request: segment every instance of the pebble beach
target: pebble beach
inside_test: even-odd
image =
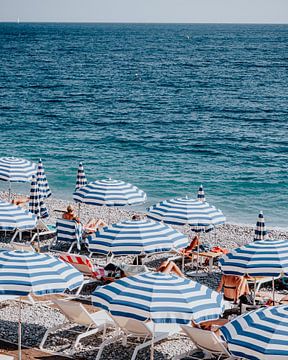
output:
[[[47,298],[37,298],[34,305],[24,301],[22,314],[23,318],[23,345],[37,348],[46,329],[64,323],[65,318],[51,303]],[[60,331],[49,337],[46,347],[49,352],[60,353],[75,359],[95,359],[97,348],[102,340],[101,335],[88,337],[81,342],[79,347],[75,349],[71,346],[76,334],[69,331]],[[215,231],[202,235],[202,242],[227,249],[231,249],[248,243],[253,240],[254,228],[246,225],[226,224],[218,227]],[[18,301],[2,301],[0,305],[0,338],[17,343],[18,309]],[[130,209],[98,207],[82,205],[81,210],[81,220],[85,222],[92,218],[100,218],[110,224],[126,219],[130,219],[136,212]],[[176,335],[167,341],[161,342],[155,346],[155,359],[171,359],[178,354],[193,347],[188,339]],[[103,355],[103,359],[114,359],[125,360],[131,358],[133,347],[125,347],[118,343],[108,346]],[[61,212],[65,210],[69,202],[51,197],[45,201],[50,212],[49,224],[55,223],[56,218],[61,216]],[[216,267],[209,276],[198,277],[196,280],[215,290],[222,276]],[[150,256],[146,264],[151,271],[164,260],[169,257],[169,253]],[[288,230],[273,229],[269,231],[269,239],[288,239]],[[10,237],[6,233],[6,237],[2,236],[0,243],[0,247],[10,248]],[[115,262],[133,263],[133,256],[115,258]],[[149,359],[149,348],[140,352],[137,359]],[[261,289],[261,294],[265,296],[271,296],[271,288],[268,286]],[[195,235],[186,228],[177,227],[179,231],[185,232],[190,239]],[[276,292],[276,300],[287,294],[288,291],[282,290]],[[67,330],[77,330],[73,324],[67,324]],[[1,193],[0,198],[7,199],[7,193]],[[44,252],[46,242],[41,243]],[[144,213],[138,213],[141,217],[145,217]],[[112,334],[108,330],[107,337]],[[202,356],[199,351],[199,360]],[[88,306],[91,311],[93,306]]]

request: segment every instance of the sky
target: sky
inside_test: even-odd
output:
[[[288,23],[288,0],[0,0],[0,21],[16,21],[19,16],[21,22],[140,22],[145,22],[208,23]]]

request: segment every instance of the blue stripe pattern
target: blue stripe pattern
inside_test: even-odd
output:
[[[31,182],[32,176],[36,174],[36,164],[30,161],[23,159],[12,157],[4,157],[0,159],[0,180],[8,181],[13,182]]]
[[[145,254],[175,250],[186,247],[188,244],[188,239],[185,235],[169,226],[161,223],[150,220],[127,220],[110,226],[104,227],[88,237],[88,245],[89,251],[95,253],[120,255],[137,254]]]
[[[104,206],[122,206],[140,204],[146,201],[147,197],[145,193],[137,188],[137,187],[125,182],[117,180],[107,179],[109,180],[99,180],[88,184],[82,187],[75,192],[72,198],[77,202],[83,203],[91,205]]]
[[[205,195],[203,185],[200,185],[198,192],[197,197],[198,200],[203,202],[207,201],[205,199]]]
[[[151,273],[147,273],[130,277],[122,278],[110,284],[97,289],[92,294],[92,304],[97,307],[110,311],[112,315],[128,317],[142,321],[149,320],[160,323],[175,323],[186,324],[192,320],[197,323],[207,320],[217,319],[222,314],[224,307],[222,295],[212,290],[205,286],[191,280],[173,275],[158,273]]]
[[[288,274],[288,240],[264,240],[251,243],[235,249],[226,255],[223,256],[219,261],[220,267],[225,274],[236,275],[243,275],[245,274],[253,276],[269,276],[276,277],[282,274]]]
[[[82,228],[80,223],[79,225],[76,221],[72,220],[61,219],[57,219],[56,224],[56,231],[57,241],[61,241],[71,243],[77,241],[77,245],[82,239]]]
[[[266,238],[267,233],[265,225],[263,212],[260,212],[258,218],[258,222],[257,220],[255,231],[254,241],[265,240]]]
[[[29,211],[24,209],[20,207],[4,201],[0,200],[0,229],[6,231],[12,231],[16,229],[23,230],[30,230],[35,228],[37,219],[35,215],[30,213]]]
[[[81,163],[79,163],[78,171],[77,173],[76,184],[75,191],[76,191],[82,187],[86,185],[87,185],[87,181],[86,176],[84,170],[83,164]]]
[[[221,332],[228,344],[229,351],[236,357],[252,360],[288,360],[288,306],[286,305],[261,308],[238,317],[226,325],[221,328]]]
[[[44,199],[49,197],[52,195],[47,179],[44,169],[43,164],[41,159],[40,158],[38,165],[36,177],[40,194]]]
[[[49,215],[48,210],[39,191],[39,189],[37,181],[35,176],[32,177],[31,185],[29,203],[29,211],[37,216],[38,219],[42,218],[46,218],[50,216]]]
[[[164,223],[175,225],[189,225],[191,229],[196,232],[206,232],[211,231],[214,227],[225,223],[226,219],[222,212],[214,207],[209,205],[208,203],[186,197],[187,198],[181,198],[166,200],[150,207],[147,216],[152,219],[166,222]]]
[[[42,295],[54,293],[61,293],[65,291],[65,289],[73,290],[81,285],[83,281],[83,275],[71,265],[50,255],[17,250],[19,251],[6,251],[0,252],[0,295],[9,295],[26,296],[31,293],[38,295]]]

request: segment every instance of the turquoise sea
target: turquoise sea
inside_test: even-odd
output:
[[[263,209],[268,225],[288,227],[288,183],[287,179],[288,159],[288,25],[245,25],[69,24],[16,24],[0,23],[0,156],[15,156],[36,160],[42,158],[52,190],[58,197],[71,198],[78,164],[82,160],[89,181],[110,176],[133,183],[147,192],[150,204],[162,199],[189,194],[195,195],[200,184],[204,185],[207,201],[223,210],[229,221],[254,224],[259,211]],[[22,188],[15,184],[14,189]]]

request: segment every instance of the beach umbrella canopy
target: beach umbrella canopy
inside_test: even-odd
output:
[[[267,233],[265,225],[263,212],[261,211],[259,214],[258,219],[256,225],[255,232],[254,241],[265,240],[266,238]]]
[[[31,182],[32,176],[36,174],[36,164],[28,160],[12,157],[4,157],[0,159],[0,180],[12,182]]]
[[[37,220],[36,216],[28,211],[20,207],[4,201],[0,199],[0,229],[4,231],[12,231],[16,229],[23,230],[29,230],[35,228]]]
[[[50,255],[24,251],[4,251],[0,253],[0,296],[27,296],[31,294],[39,296],[48,294],[63,293],[66,289],[73,290],[80,286],[83,281],[83,275],[75,268],[71,265]],[[20,297],[19,306],[18,344],[18,359],[21,360],[21,335],[22,331],[21,308],[21,299]]]
[[[110,254],[119,255],[133,254],[137,255],[142,254],[147,254],[175,250],[186,247],[188,244],[188,238],[180,232],[165,224],[145,219],[147,220],[128,220],[102,228],[97,231],[92,235],[88,236],[88,247],[90,252],[100,253],[106,255]]]
[[[193,319],[195,323],[219,318],[224,309],[224,305],[222,295],[201,284],[188,279],[168,274],[147,272],[143,274],[130,277],[122,278],[108,285],[101,287],[92,293],[92,304],[97,307],[110,311],[112,315],[136,319],[142,321],[151,320],[157,323],[177,323],[184,324],[189,322]]]
[[[80,161],[77,174],[76,183],[75,191],[76,191],[82,187],[86,185],[87,185],[87,181],[86,176],[84,170],[83,164]]]
[[[18,250],[19,251],[6,251],[0,252],[0,295],[5,295],[26,296],[32,293],[38,296],[54,293],[62,293],[67,289],[72,290],[80,286],[83,281],[83,277],[81,273],[72,266],[65,262],[57,258],[50,255]]]
[[[200,185],[197,196],[197,199],[200,201],[205,202],[205,195],[203,185]]]
[[[259,276],[267,276],[276,277],[284,274],[288,274],[288,240],[264,240],[262,241],[253,242],[233,250],[219,259],[220,266],[223,272],[228,275],[249,275],[254,277]]]
[[[200,201],[186,197],[184,198],[179,198],[163,201],[155,205],[151,206],[148,210],[147,216],[152,219],[165,222],[165,223],[175,225],[189,225],[191,229],[196,232],[207,232],[212,230],[216,226],[225,223],[226,219],[221,211],[213,206],[211,206],[206,202]]]
[[[120,206],[133,205],[140,204],[146,201],[147,197],[145,192],[130,184],[117,180],[109,179],[107,180],[100,180],[92,182],[84,186],[79,189],[74,193],[73,198],[76,202],[83,203],[91,205],[104,206]]]
[[[35,176],[33,176],[31,183],[30,195],[29,202],[29,211],[37,216],[38,220],[40,218],[47,218],[49,215],[48,210],[44,203],[43,199],[40,193],[37,181]]]
[[[39,190],[39,192],[42,198],[47,198],[51,196],[52,195],[46,176],[43,165],[42,161],[40,158],[38,165],[36,176],[37,181]]]
[[[253,360],[288,360],[288,345],[287,341],[288,337],[288,305],[283,305],[281,306],[276,306],[263,308],[250,312],[238,317],[219,329],[228,343],[229,352],[237,358]]]

